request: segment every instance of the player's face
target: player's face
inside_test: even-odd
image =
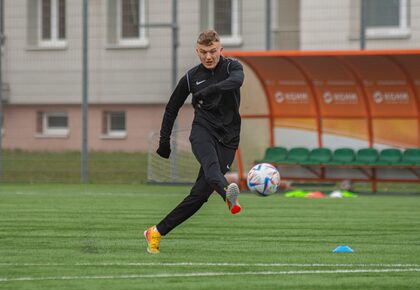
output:
[[[218,63],[220,59],[221,53],[223,49],[221,46],[220,42],[214,42],[209,46],[198,44],[197,45],[196,51],[199,58],[204,67],[208,69],[214,69]]]

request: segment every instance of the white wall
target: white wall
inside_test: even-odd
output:
[[[352,50],[360,48],[359,33],[359,4],[358,0],[337,0],[333,1],[327,0],[301,0],[301,50]],[[403,37],[375,39],[367,37],[366,42],[366,49],[412,49],[420,47],[420,0],[410,0],[409,17],[409,23],[411,34],[407,37]]]

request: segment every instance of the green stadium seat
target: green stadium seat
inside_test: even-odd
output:
[[[359,149],[356,154],[355,159],[352,163],[354,164],[361,165],[371,165],[375,164],[378,159],[379,153],[378,155],[378,151],[374,148],[361,148],[363,149]]]
[[[299,164],[303,163],[307,161],[309,157],[309,149],[308,149],[304,147],[295,147],[290,149],[287,155],[286,163],[291,164]]]
[[[420,165],[420,148],[408,148],[402,153],[402,157],[400,162],[398,163],[401,165]]]
[[[384,149],[379,153],[379,157],[378,161],[375,162],[376,165],[395,165],[401,162],[402,154],[400,150],[395,148],[386,148],[388,149]]]
[[[308,165],[312,164],[315,165],[324,164],[329,163],[332,157],[332,152],[330,149],[326,148],[316,148],[311,150],[309,156],[308,160],[303,162],[303,164],[308,164]]]
[[[348,164],[352,164],[355,159],[355,153],[353,149],[349,148],[339,148],[335,150],[334,150],[333,154],[332,159],[328,164],[338,165],[342,164],[343,165]]]
[[[270,147],[266,149],[266,150],[264,158],[260,160],[256,160],[255,163],[264,163],[262,162],[271,163],[280,163],[284,162],[287,156],[287,154],[288,150],[284,147]]]

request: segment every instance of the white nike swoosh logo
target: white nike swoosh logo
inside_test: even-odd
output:
[[[201,81],[196,81],[196,85],[200,85],[200,84],[205,82],[207,80],[203,80]]]

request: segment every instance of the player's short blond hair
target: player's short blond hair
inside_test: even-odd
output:
[[[215,42],[220,42],[220,38],[218,34],[215,30],[208,30],[200,33],[197,39],[197,44],[208,46],[212,45],[214,41]]]

